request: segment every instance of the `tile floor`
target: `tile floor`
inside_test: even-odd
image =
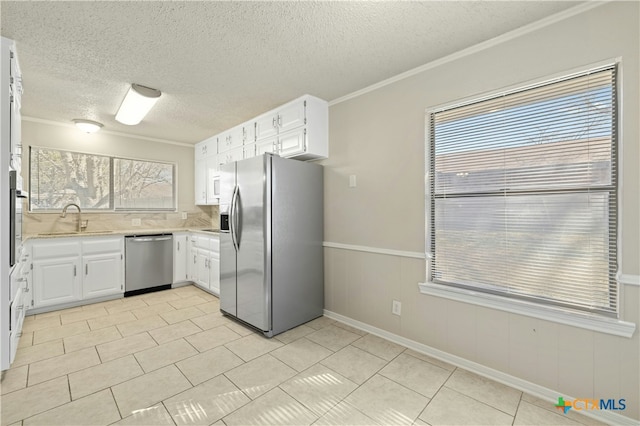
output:
[[[320,425],[485,424],[489,425],[595,424],[588,418],[571,413],[566,416],[556,411],[552,404],[340,323],[323,317],[270,339],[265,338],[221,315],[217,298],[192,286],[31,316],[25,319],[23,334],[15,362],[1,382],[1,425],[208,425],[289,424]]]

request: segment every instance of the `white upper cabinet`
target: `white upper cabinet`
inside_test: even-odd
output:
[[[218,178],[219,167],[217,151],[220,139],[216,136],[199,143],[195,145],[194,170],[194,192],[196,205],[213,205],[218,204],[219,194],[219,183]]]
[[[306,160],[325,158],[328,156],[328,102],[312,96],[306,95],[262,115],[255,119],[256,139],[256,156],[269,152],[285,157]]]
[[[235,149],[241,147],[244,143],[244,129],[242,125],[233,128],[217,136],[218,140],[218,150],[220,153]]]
[[[275,109],[196,144],[195,149],[195,197],[197,205],[218,204],[220,198],[211,196],[215,189],[220,166],[232,162],[268,153],[273,153],[284,157],[302,160],[314,160],[328,157],[328,102],[307,94]]]
[[[220,166],[236,161],[242,160],[244,157],[244,149],[242,145],[240,147],[218,154],[218,162]]]
[[[195,145],[195,160],[217,155],[217,151],[218,139],[216,135],[203,141]]]
[[[256,119],[256,140],[261,140],[292,129],[302,126],[306,124],[306,99],[303,97],[287,104],[275,110],[261,116]]]
[[[206,157],[201,159],[196,159],[194,165],[195,203],[197,205],[207,205],[207,161]]]

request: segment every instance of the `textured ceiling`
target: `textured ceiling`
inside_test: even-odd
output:
[[[103,122],[106,130],[180,142],[195,143],[308,92],[329,101],[576,5],[576,2],[535,1],[515,2],[455,2],[436,1],[414,2],[210,2],[101,1],[43,2],[1,1],[1,35],[16,40],[24,79],[23,116],[68,123],[75,118],[85,118]],[[126,126],[116,122],[113,117],[131,82],[162,90],[163,96],[143,122],[136,126]]]

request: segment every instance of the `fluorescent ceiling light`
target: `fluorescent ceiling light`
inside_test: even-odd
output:
[[[103,124],[95,121],[82,119],[74,119],[73,121],[78,128],[84,132],[89,133],[95,133],[103,127]]]
[[[136,84],[132,84],[123,101],[115,117],[118,122],[128,125],[135,125],[139,123],[149,111],[157,101],[161,95],[161,91]]]

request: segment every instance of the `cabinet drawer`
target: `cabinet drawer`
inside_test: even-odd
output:
[[[209,246],[210,242],[209,237],[205,236],[196,236],[195,239],[195,247],[203,249],[209,250]]]
[[[82,241],[82,249],[83,255],[105,253],[118,252],[122,251],[123,237],[117,237],[115,238],[93,239],[85,241]]]
[[[34,260],[62,257],[65,256],[80,256],[80,243],[77,241],[58,241],[54,242],[34,242],[32,249],[32,255]]]

